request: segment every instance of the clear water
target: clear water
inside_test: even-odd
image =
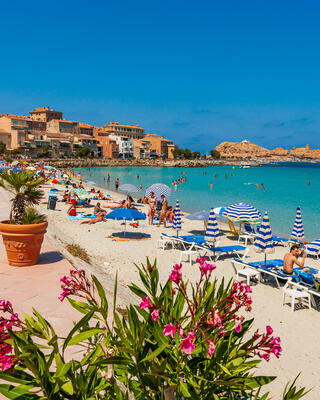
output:
[[[120,184],[129,183],[138,186],[142,184],[144,190],[153,183],[164,183],[170,186],[172,181],[185,174],[187,181],[178,186],[177,191],[172,190],[168,203],[174,206],[176,199],[180,201],[181,208],[189,213],[202,210],[208,210],[212,207],[227,206],[237,202],[245,202],[258,208],[263,213],[268,210],[273,234],[280,234],[289,237],[293,226],[297,206],[301,207],[306,240],[320,239],[320,164],[283,163],[278,165],[271,165],[242,169],[238,167],[224,166],[201,168],[171,168],[137,167],[128,168],[122,167],[107,167],[91,168],[89,172],[87,168],[77,169],[85,180],[91,180],[104,187],[114,189],[114,179],[119,178]],[[109,185],[102,180],[109,173],[112,181]],[[264,184],[266,192],[257,188],[257,184]],[[214,188],[210,189],[209,182],[213,183]],[[218,177],[213,176],[218,173]],[[311,185],[307,185],[310,180]]]

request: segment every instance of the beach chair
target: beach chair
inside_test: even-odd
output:
[[[198,251],[197,250],[196,245],[194,242],[188,247],[185,246],[183,240],[182,243],[184,245],[184,249],[180,251],[180,258],[179,262],[182,262],[184,257],[187,257],[187,261],[190,263],[190,267],[192,264],[192,258],[194,255],[198,255]]]
[[[250,248],[239,245],[234,245],[230,246],[215,246],[214,249],[215,253],[217,254],[216,261],[222,256],[228,256],[232,255],[232,256],[236,255],[237,257],[242,259],[246,257],[249,253],[249,249]],[[240,253],[244,252],[243,253],[243,254]]]
[[[305,251],[307,255],[318,258],[319,260],[320,254],[320,240],[317,240],[306,244],[305,247]]]
[[[232,222],[229,218],[228,220],[228,225],[230,230],[229,235],[236,236],[240,235],[239,234],[239,233],[238,229],[237,231],[234,225],[233,220]]]
[[[272,236],[272,238],[274,245],[290,246],[291,242],[292,243],[289,239],[276,236]]]
[[[162,250],[166,250],[164,249],[170,244],[172,249],[174,246],[174,239],[170,236],[164,233],[161,233],[160,235],[160,239],[158,239],[158,244],[161,248],[162,246]]]
[[[232,265],[236,273],[238,272],[238,268],[250,268],[260,272],[260,282],[262,276],[268,276],[272,277],[275,281],[278,288],[281,288],[280,284],[279,279],[287,281],[293,277],[284,273],[282,268],[283,266],[283,260],[279,259],[267,260],[266,265],[264,261],[253,262],[245,263],[242,259],[237,258],[233,258]]]
[[[284,306],[286,300],[286,296],[291,298],[291,311],[294,312],[295,306],[295,301],[298,300],[300,305],[303,299],[304,300],[306,301],[310,311],[311,309],[311,297],[309,291],[305,289],[303,289],[296,284],[290,279],[289,279],[283,288],[283,303],[282,305]]]

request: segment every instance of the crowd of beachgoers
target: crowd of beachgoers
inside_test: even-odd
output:
[[[261,373],[278,375],[282,384],[302,371],[303,385],[320,389],[317,379],[320,345],[315,339],[320,327],[316,285],[318,281],[318,252],[311,253],[301,237],[290,240],[272,236],[273,249],[259,252],[254,242],[259,243],[258,224],[263,238],[265,218],[258,212],[259,224],[253,219],[246,224],[223,216],[224,210],[214,208],[208,205],[207,215],[194,219],[183,210],[183,199],[179,199],[182,211],[174,204],[170,204],[170,192],[163,187],[161,192],[157,192],[157,183],[153,191],[149,188],[133,190],[133,181],[121,182],[113,177],[112,190],[99,187],[92,181],[84,181],[81,175],[71,169],[56,169],[48,165],[18,162],[13,165],[2,164],[3,168],[16,172],[24,169],[43,177],[46,181],[42,186],[44,197],[38,208],[47,218],[49,223],[48,232],[51,239],[65,243],[75,243],[84,248],[90,257],[92,265],[100,266],[107,275],[114,276],[118,274],[120,284],[124,287],[138,280],[138,273],[134,264],[145,263],[147,257],[157,259],[161,280],[165,280],[174,264],[181,261],[183,265],[182,274],[191,281],[195,281],[199,271],[192,266],[198,256],[207,256],[216,263],[215,276],[220,280],[238,279],[250,283],[252,290],[252,315],[255,319],[254,328],[260,328],[269,321],[282,339],[283,356],[279,359],[272,360],[261,367]],[[187,181],[187,177],[182,175],[166,186],[170,189]],[[271,384],[271,391],[275,399],[280,396],[280,386]],[[294,312],[291,312],[292,300],[289,289],[303,295],[295,297]],[[284,262],[294,270],[291,274],[284,271]],[[210,208],[215,210],[212,224]],[[287,287],[288,292],[283,305],[283,296]],[[289,287],[288,281],[298,285]],[[134,299],[128,297],[128,304]],[[106,181],[112,179],[106,175]],[[292,225],[293,221],[288,221],[288,225]],[[210,241],[210,230],[213,236]],[[293,282],[296,276],[299,281]]]

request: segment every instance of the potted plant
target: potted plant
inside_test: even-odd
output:
[[[40,215],[32,206],[38,204],[44,193],[37,187],[44,182],[43,178],[36,178],[35,173],[27,171],[23,171],[16,173],[9,173],[5,171],[0,174],[0,186],[13,194],[11,201],[12,203],[9,219],[4,221],[0,222],[0,230],[6,250],[9,264],[15,266],[30,266],[37,263],[44,235],[48,224],[44,216]]]

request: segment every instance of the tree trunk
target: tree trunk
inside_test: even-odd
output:
[[[22,220],[23,216],[25,212],[25,198],[22,196],[18,196],[12,200],[12,222],[15,224],[20,224]]]

